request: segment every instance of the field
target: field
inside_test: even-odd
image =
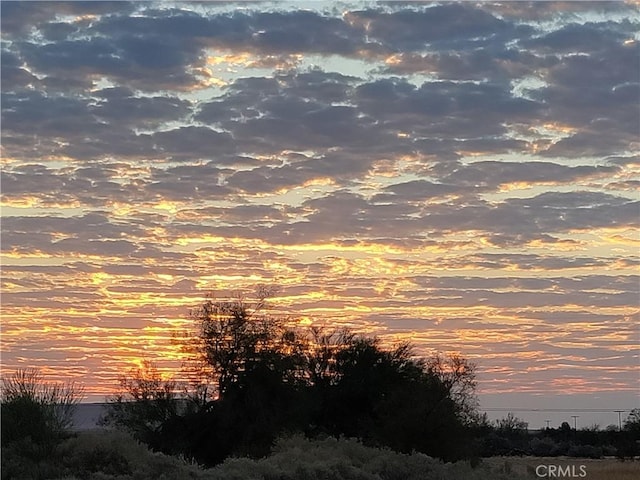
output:
[[[54,454],[43,455],[35,446],[26,441],[13,449],[3,445],[1,479],[40,480],[180,480],[186,479],[199,480],[480,480],[521,480],[541,478],[582,478],[588,480],[634,480],[640,478],[640,461],[620,461],[614,458],[597,460],[565,457],[498,457],[484,458],[474,469],[469,462],[445,463],[418,453],[402,454],[385,449],[367,447],[354,440],[328,438],[309,440],[301,436],[283,437],[276,442],[271,455],[261,459],[231,458],[211,469],[202,469],[188,459],[154,453],[125,433],[109,430],[98,429],[79,432],[56,447]]]
[[[417,453],[405,455],[388,450],[367,447],[354,440],[330,438],[310,440],[300,436],[282,438],[277,441],[271,455],[261,459],[231,458],[211,469],[202,469],[187,459],[168,456],[152,452],[122,432],[104,430],[82,431],[57,446],[55,454],[39,455],[37,447],[26,442],[17,448],[6,448],[3,444],[1,480],[206,480],[523,480],[530,477],[505,471],[501,472],[485,463],[474,468],[467,462],[445,464],[428,456]]]
[[[494,457],[482,460],[491,470],[506,473],[511,473],[529,478],[582,478],[586,480],[635,480],[640,479],[640,460],[622,462],[616,458],[594,459],[586,459],[567,457]],[[550,470],[555,476],[548,475]],[[536,476],[536,467],[539,471]]]

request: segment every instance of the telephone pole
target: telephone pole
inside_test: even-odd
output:
[[[574,420],[574,430],[577,430],[577,418],[579,418],[579,415],[573,415],[571,416]]]
[[[621,420],[621,413],[622,413],[626,410],[615,410],[616,413],[618,413],[619,427],[619,431],[623,430],[622,429]]]

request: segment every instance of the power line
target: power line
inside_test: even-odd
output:
[[[516,407],[512,408],[506,407],[489,407],[487,408],[481,408],[478,410],[485,412],[541,412],[564,413],[580,412],[581,413],[618,413],[631,412],[632,408],[620,410],[612,409],[591,409],[579,408],[565,409],[557,408],[559,409],[547,408],[524,408]]]

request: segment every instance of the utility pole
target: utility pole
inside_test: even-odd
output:
[[[625,412],[625,410],[615,410],[616,413],[618,413],[619,427],[619,431],[623,430],[622,429],[621,422],[621,413]]]
[[[574,430],[577,430],[577,418],[579,418],[579,415],[573,415],[571,416],[574,420]]]

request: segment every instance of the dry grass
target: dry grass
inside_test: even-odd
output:
[[[491,470],[507,473],[511,472],[531,478],[581,478],[585,480],[640,480],[640,460],[621,462],[615,458],[597,459],[585,459],[565,457],[494,457],[482,460],[486,465],[490,466]],[[570,466],[574,466],[573,471],[574,476],[566,475],[562,476],[558,475],[545,477],[536,476],[536,469],[537,465],[552,465],[561,466],[563,470]],[[587,476],[580,476],[583,471],[579,466],[583,466]],[[546,469],[540,469],[539,473],[544,473]]]

